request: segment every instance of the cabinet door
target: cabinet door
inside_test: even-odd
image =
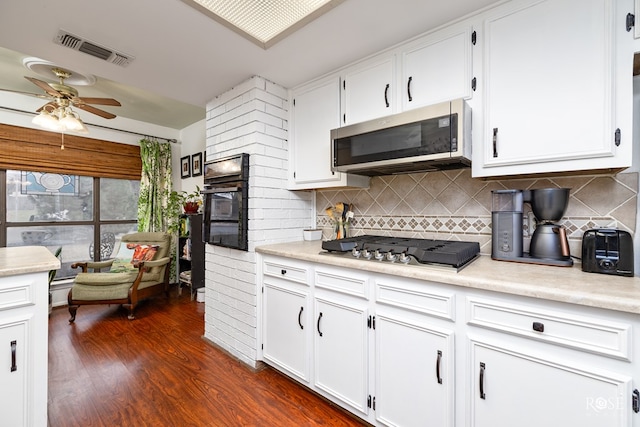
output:
[[[375,331],[376,337],[376,417],[379,422],[391,426],[454,426],[454,369],[453,336],[451,332],[433,329],[411,322],[385,316],[377,313]]]
[[[309,357],[308,338],[312,327],[309,320],[310,316],[308,305],[308,293],[282,287],[269,283],[265,283],[263,298],[263,357],[303,382],[309,382]]]
[[[402,94],[402,104],[403,110],[407,110],[459,98],[466,98],[471,96],[472,77],[471,73],[472,61],[472,32],[469,26],[437,32],[403,51],[402,56],[403,81]]]
[[[293,154],[294,182],[299,183],[312,183],[341,181],[341,173],[331,171],[331,147],[330,130],[340,126],[340,95],[339,78],[335,77],[322,84],[294,94],[293,101],[293,137],[294,143]]]
[[[368,187],[370,178],[360,176],[331,171],[331,143],[330,131],[340,126],[340,78],[336,76],[298,89],[293,93],[291,115],[292,128],[291,132],[293,139],[290,149],[289,189],[293,190],[338,187]]]
[[[472,341],[471,356],[473,382],[471,388],[471,425],[475,427],[537,427],[544,426],[621,427],[629,425],[631,410],[631,378],[594,367],[590,368],[582,367],[574,360],[557,361],[549,358],[530,355],[501,346]]]
[[[344,111],[342,119],[343,125],[347,125],[389,115],[395,112],[394,104],[395,56],[390,56],[352,68],[345,74],[342,83],[342,88]]]
[[[340,400],[361,413],[367,415],[368,379],[368,341],[367,312],[366,308],[335,300],[316,298],[315,303],[316,328],[315,335],[315,386]]]
[[[609,167],[615,160],[616,149],[613,119],[613,76],[615,57],[613,37],[614,8],[612,0],[539,0],[518,4],[485,21],[484,89],[485,99],[483,164],[485,169],[480,175],[498,175],[508,173],[531,173]],[[556,162],[596,158],[610,158],[588,163],[561,164]],[[631,132],[626,130],[626,143],[630,144]],[[506,165],[518,165],[517,169],[499,168]]]
[[[29,391],[33,384],[29,384],[29,372],[33,372],[33,367],[27,366],[27,354],[29,347],[27,339],[28,321],[23,320],[16,322],[0,324],[0,385],[0,412],[2,420],[0,424],[8,426],[25,426],[32,425],[29,419],[29,413],[33,413],[36,409],[27,405]]]

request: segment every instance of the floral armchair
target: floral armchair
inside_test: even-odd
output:
[[[169,282],[171,235],[167,233],[155,232],[140,232],[122,236],[121,249],[116,258],[104,261],[94,262],[82,262],[72,264],[71,268],[82,268],[82,272],[78,273],[68,294],[68,305],[70,316],[70,323],[74,322],[79,305],[108,304],[122,304],[128,311],[128,319],[134,319],[134,310],[139,301],[164,292],[168,296]]]

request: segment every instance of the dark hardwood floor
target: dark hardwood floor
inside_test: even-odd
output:
[[[54,308],[49,320],[49,365],[48,418],[50,427],[82,426],[86,427],[105,426],[357,426],[362,424],[345,412],[271,368],[255,372],[202,338],[204,330],[204,304],[189,300],[188,290],[179,298],[174,290],[169,299],[159,297],[142,303],[136,310],[136,320],[128,321],[126,310],[118,306],[80,306],[74,325],[68,323],[69,315],[66,307]]]

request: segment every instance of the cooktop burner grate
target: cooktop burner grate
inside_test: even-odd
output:
[[[406,238],[399,238],[384,236],[364,235],[345,239],[326,241],[322,242],[322,248],[330,253],[351,253],[354,257],[382,261],[388,261],[408,264],[412,258],[419,264],[432,264],[451,267],[459,269],[471,262],[480,254],[479,242],[466,242],[462,241]]]

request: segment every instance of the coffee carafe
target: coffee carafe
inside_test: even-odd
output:
[[[530,190],[496,190],[492,192],[493,201],[492,218],[492,259],[561,266],[570,266],[574,264],[571,257],[565,228],[558,223],[564,214],[568,205],[570,188],[546,188]],[[528,253],[523,252],[523,236],[524,232],[523,213],[523,203],[529,203],[536,220],[536,227],[532,236]]]

